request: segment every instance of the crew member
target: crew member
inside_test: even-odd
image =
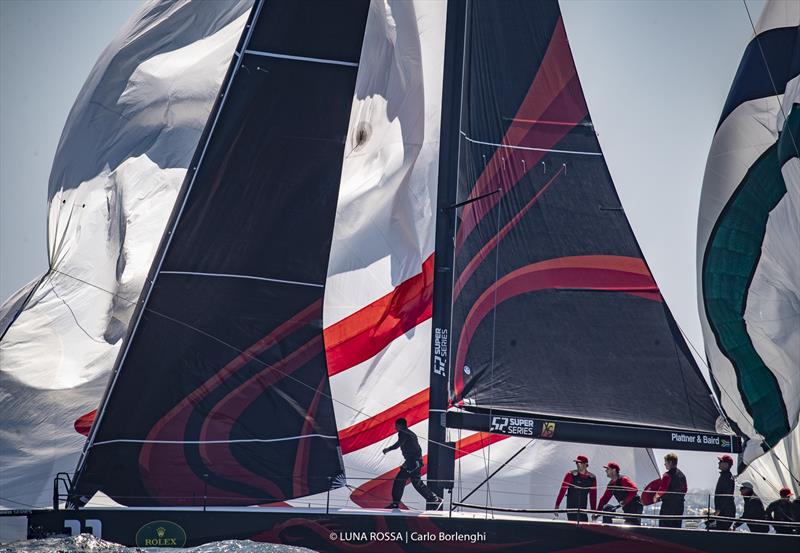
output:
[[[765,516],[763,504],[754,491],[752,483],[745,481],[740,486],[740,492],[744,500],[744,509],[741,516],[734,525],[734,529],[743,524],[747,524],[750,532],[757,533],[765,533],[769,531],[768,525],[764,524],[755,524],[747,520],[764,520]]]
[[[614,511],[618,507],[612,507],[607,504],[612,496],[616,499],[624,513],[642,514],[643,510],[643,506],[638,495],[638,488],[634,482],[627,476],[620,476],[620,466],[615,462],[609,462],[604,468],[609,481],[606,491],[600,499],[598,506],[598,510]],[[625,523],[632,525],[641,525],[641,519],[632,517],[630,518],[625,518]],[[603,523],[612,523],[611,516],[603,516]]]
[[[714,515],[717,516],[735,518],[736,514],[736,509],[734,500],[735,486],[734,478],[731,472],[731,468],[733,465],[733,458],[729,455],[723,455],[718,458],[719,477],[715,488],[714,503]],[[733,521],[715,520],[710,525],[710,529],[723,530],[729,530]]]
[[[555,503],[555,509],[559,509],[562,499],[566,493],[567,499],[567,509],[586,509],[587,505],[587,498],[590,499],[591,510],[596,510],[597,500],[597,483],[596,476],[588,471],[589,459],[584,455],[578,455],[574,461],[577,469],[567,472],[562,482],[560,490]],[[568,519],[572,521],[588,521],[588,516],[583,513],[567,513]]]
[[[800,498],[795,498],[792,504],[792,509],[791,511],[794,521],[800,523]],[[800,534],[800,528],[795,528],[795,533]]]
[[[410,478],[414,488],[424,497],[427,503],[435,504],[434,510],[441,508],[442,500],[427,487],[421,480],[421,470],[423,466],[422,453],[416,434],[409,429],[406,419],[400,418],[395,421],[395,428],[398,433],[397,442],[383,450],[383,455],[399,447],[404,458],[404,462],[399,469],[392,486],[392,502],[386,508],[394,509],[398,508],[406,485]]]
[[[678,461],[678,456],[674,453],[668,453],[664,458],[666,471],[662,476],[659,488],[655,495],[654,502],[661,502],[660,515],[683,515],[684,509],[684,499],[688,488],[685,476],[677,467]],[[667,527],[678,528],[682,527],[682,519],[659,519],[659,527]]]
[[[770,521],[781,522],[796,522],[793,515],[793,508],[791,500],[791,490],[785,487],[780,490],[780,499],[774,501],[767,506],[765,513],[765,518]],[[778,534],[794,534],[795,530],[792,526],[774,525],[773,527]]]

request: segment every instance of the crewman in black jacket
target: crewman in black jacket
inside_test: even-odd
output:
[[[555,503],[555,510],[559,510],[562,499],[566,494],[567,500],[567,509],[587,509],[587,498],[593,511],[597,509],[597,483],[596,476],[588,471],[589,459],[584,455],[578,455],[575,459],[576,469],[566,473]],[[584,513],[568,513],[567,518],[571,521],[588,521],[588,515]]]
[[[767,506],[765,513],[765,519],[778,522],[795,522],[792,512],[793,508],[791,500],[791,490],[785,487],[780,490],[780,499],[774,501]],[[772,526],[778,534],[794,534],[796,530],[792,527],[779,525]]]
[[[399,434],[397,442],[383,450],[384,454],[400,447],[404,462],[399,469],[392,486],[392,502],[386,508],[394,509],[398,508],[407,482],[410,479],[414,488],[425,498],[426,502],[436,504],[435,509],[441,508],[442,500],[427,487],[421,480],[421,470],[423,466],[422,453],[416,434],[409,429],[405,418],[400,418],[395,421],[395,428]]]
[[[744,500],[744,510],[739,520],[734,524],[734,528],[738,528],[741,524],[747,524],[751,533],[767,533],[769,529],[768,525],[749,522],[746,520],[764,520],[765,513],[762,501],[755,495],[752,483],[745,481],[740,486],[740,492]]]
[[[664,458],[666,471],[662,476],[661,482],[658,490],[655,495],[654,502],[661,502],[660,515],[683,515],[685,495],[688,489],[686,477],[677,467],[678,461],[678,456],[674,453],[668,453]],[[659,527],[663,527],[682,528],[682,519],[659,519]]]
[[[733,518],[736,518],[736,509],[734,500],[735,486],[734,478],[731,472],[733,461],[732,457],[728,455],[722,455],[718,460],[719,476],[715,490],[714,501],[715,515]],[[729,521],[718,520],[711,523],[710,528],[718,530],[729,530],[733,522]]]

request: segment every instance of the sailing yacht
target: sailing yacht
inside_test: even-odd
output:
[[[796,427],[798,407],[791,397],[800,376],[778,368],[789,383],[755,402],[749,385],[774,366],[756,363],[752,378],[736,359],[733,385],[712,369],[717,394],[710,390],[654,280],[624,213],[600,148],[557,2],[298,2],[269,0],[226,4],[156,4],[143,8],[100,62],[71,115],[58,156],[82,145],[99,102],[121,103],[128,111],[111,116],[109,136],[97,136],[102,159],[112,148],[117,166],[56,164],[51,189],[52,269],[9,305],[1,348],[8,384],[56,398],[74,394],[71,441],[86,441],[64,458],[78,460],[52,481],[53,509],[27,511],[30,537],[84,531],[129,545],[189,545],[240,537],[328,550],[428,550],[458,545],[477,550],[557,551],[581,546],[598,551],[625,540],[644,552],[683,547],[715,552],[743,545],[765,551],[788,550],[798,538],[547,521],[528,517],[542,512],[542,480],[554,451],[588,450],[592,458],[617,458],[640,477],[655,474],[651,447],[737,453],[750,465]],[[83,364],[59,372],[49,388],[22,375],[28,344],[45,330],[46,297],[62,288],[103,299],[99,336],[82,350]],[[401,416],[424,440],[427,484],[449,500],[447,512],[431,512],[412,500],[400,510],[386,510],[398,462],[381,454]],[[117,236],[107,283],[81,271],[69,241],[84,235],[83,200],[116,224],[103,229]],[[126,198],[143,180],[173,209],[143,224]],[[704,287],[729,268],[716,230],[701,237]],[[773,28],[788,29],[788,48],[796,54],[800,10],[786,9],[782,20],[767,8],[755,45]],[[129,231],[164,228],[145,248],[127,248]],[[772,138],[791,136],[793,118],[774,116]],[[719,329],[728,313],[706,302],[708,328]],[[735,81],[717,138],[737,111]],[[790,176],[798,156],[784,139],[781,157]],[[793,57],[775,87],[798,80]],[[616,374],[616,393],[598,395],[607,374]],[[746,400],[750,424],[734,413],[734,403]],[[778,398],[785,406],[762,416],[758,408]],[[746,102],[777,94],[759,89],[738,99]],[[744,57],[743,82],[756,57]],[[720,399],[722,388],[743,395]],[[137,60],[120,70],[118,58]]]

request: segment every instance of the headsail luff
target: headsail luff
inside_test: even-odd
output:
[[[750,463],[780,442],[797,425],[800,414],[800,256],[796,253],[800,237],[800,104],[800,4],[793,2],[772,2],[766,5],[732,84],[708,158],[700,203],[697,253],[699,309],[711,375],[723,409],[742,435],[749,438],[743,461]]]
[[[0,330],[0,402],[4,432],[0,442],[4,507],[46,506],[52,502],[52,480],[56,472],[73,472],[85,439],[72,428],[75,420],[98,407],[136,299],[143,285],[169,213],[215,99],[253,0],[218,3],[170,1],[148,3],[136,12],[100,56],[80,92],[66,122],[51,172],[48,212],[49,271],[36,286],[20,313],[11,313]],[[0,311],[15,307],[12,298]]]

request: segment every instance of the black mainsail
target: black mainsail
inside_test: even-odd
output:
[[[594,131],[557,2],[493,2],[479,0],[468,2],[456,194],[447,202],[453,209],[440,209],[439,230],[455,224],[455,230],[438,234],[437,255],[452,261],[452,300],[434,307],[435,330],[449,338],[450,406],[461,410],[448,413],[447,426],[592,443],[666,447],[693,447],[667,432],[647,433],[656,429],[715,433],[719,410],[647,266],[619,200]],[[732,450],[738,446],[733,436],[711,436],[695,446]]]
[[[125,505],[192,504],[237,504],[267,503],[328,490],[342,470],[322,337],[322,301],[344,146],[369,1],[313,2],[272,1],[256,3],[218,100],[158,254],[144,298],[117,365],[79,467],[74,493],[86,497],[99,490]]]

